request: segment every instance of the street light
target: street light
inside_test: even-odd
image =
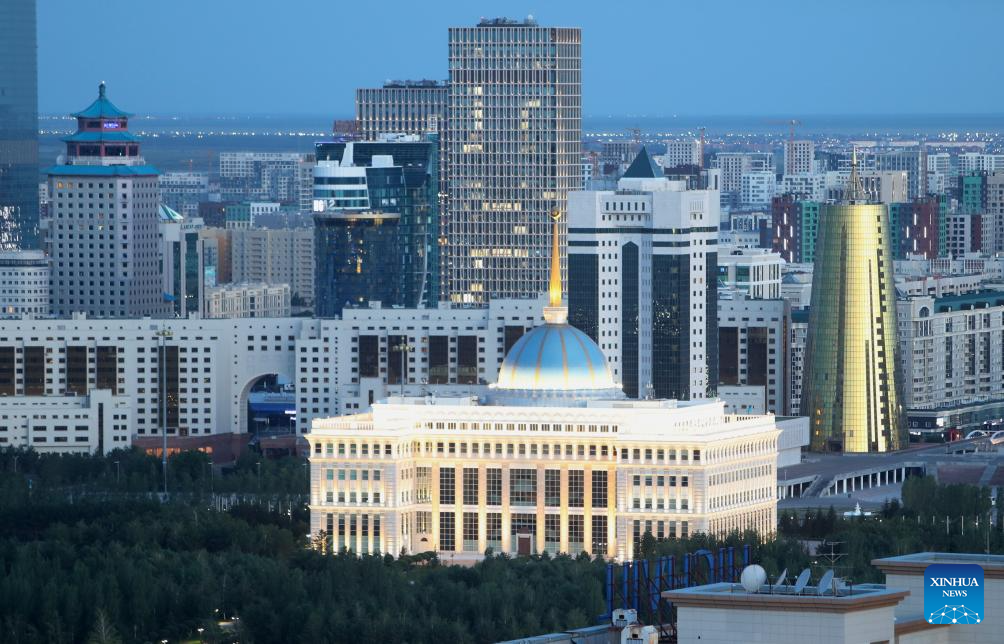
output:
[[[257,468],[258,480],[258,485],[259,493],[261,490],[261,463],[259,460],[256,464]]]
[[[401,396],[404,396],[404,388],[406,376],[406,360],[405,358],[408,353],[414,350],[414,347],[406,342],[402,342],[392,346],[390,350],[400,353],[401,367],[401,372],[399,377],[400,381],[400,386]]]
[[[203,627],[199,627],[198,626],[197,631],[199,635],[199,639],[200,643],[203,642],[202,636],[204,629]]]
[[[116,480],[117,486],[120,485],[120,461],[116,460],[114,462],[116,466],[117,474]]]
[[[174,335],[170,329],[161,329],[154,334],[158,337],[159,356],[158,361],[162,422],[163,443],[162,452],[163,486],[163,492],[166,498],[168,492],[168,459],[167,422],[166,379],[166,368],[165,364],[166,350],[166,340]]]

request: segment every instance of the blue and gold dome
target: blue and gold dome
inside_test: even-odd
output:
[[[553,398],[582,400],[620,398],[624,397],[621,387],[614,382],[604,354],[589,336],[567,323],[567,308],[562,304],[557,222],[560,214],[556,211],[552,214],[553,220],[551,269],[549,291],[549,305],[544,308],[545,323],[529,331],[514,344],[503,361],[496,384],[491,387],[494,393],[527,400],[537,400]]]
[[[517,341],[503,361],[496,385],[496,389],[541,390],[605,390],[618,389],[612,379],[605,357],[594,341],[581,331],[567,324],[547,323],[532,330]]]

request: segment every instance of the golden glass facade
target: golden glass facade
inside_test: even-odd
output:
[[[802,413],[810,418],[810,447],[816,451],[881,452],[900,449],[905,443],[898,392],[896,366],[896,302],[888,215],[886,206],[881,204],[849,203],[822,207],[817,238],[803,386]]]

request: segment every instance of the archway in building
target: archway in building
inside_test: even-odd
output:
[[[251,444],[258,444],[261,440],[285,436],[293,436],[297,435],[295,388],[290,379],[283,374],[261,374],[248,382],[243,389],[239,403],[240,424],[239,431],[251,435]]]

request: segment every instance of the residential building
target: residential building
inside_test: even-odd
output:
[[[35,249],[42,247],[39,238],[38,152],[36,0],[5,0],[0,7],[0,60],[4,61],[0,68],[0,250]]]
[[[814,269],[801,405],[802,414],[811,418],[811,449],[819,451],[882,452],[900,449],[905,444],[904,427],[901,421],[896,356],[896,307],[890,227],[887,206],[868,202],[856,172],[852,167],[846,203],[824,205],[821,211]]]
[[[316,151],[314,214],[316,278],[315,314],[324,318],[339,315],[344,306],[365,306],[372,300],[388,306],[416,307],[433,305],[439,298],[439,255],[438,144],[434,134],[423,140],[413,135],[384,136],[375,142],[319,143]]]
[[[901,299],[897,304],[899,319],[899,344],[904,382],[902,399],[910,432],[941,431],[951,426],[966,430],[980,428],[984,422],[999,419],[1004,411],[1004,293],[997,291],[977,291],[943,296],[922,295]],[[937,418],[950,418],[950,425],[938,425]]]
[[[448,89],[447,83],[434,80],[389,81],[379,88],[360,88],[356,90],[355,106],[357,127],[360,138],[365,141],[376,141],[381,134],[393,133],[413,134],[423,136],[430,132],[440,133],[441,138],[444,134]]]
[[[225,228],[230,229],[244,229],[259,228],[257,221],[262,216],[280,212],[281,203],[275,202],[241,202],[229,204],[224,207]]]
[[[296,301],[313,302],[315,290],[314,228],[297,228],[292,229],[236,229],[228,230],[232,265],[232,283],[245,283],[288,284]]]
[[[231,284],[208,288],[205,295],[205,310],[204,317],[208,319],[227,318],[288,318],[291,313],[291,292],[288,284],[262,284]]]
[[[809,311],[807,307],[802,309],[790,308],[790,324],[786,336],[787,362],[787,381],[788,413],[792,415],[801,414],[802,396],[805,373],[805,350],[807,342],[809,321]]]
[[[717,334],[716,326],[718,194],[715,190],[686,190],[686,183],[664,178],[643,148],[614,190],[573,192],[569,198],[569,298],[571,323],[596,342],[606,356],[613,376],[618,379],[629,397],[696,399],[708,397],[718,381]]]
[[[197,217],[199,213],[199,204],[209,200],[209,174],[202,172],[167,172],[160,175],[159,187],[161,203],[187,217]]]
[[[1004,171],[986,175],[986,206],[985,213],[982,219],[982,251],[990,254],[1004,252]]]
[[[743,173],[740,184],[740,203],[745,207],[766,207],[770,205],[775,195],[776,189],[776,178],[773,171],[752,171]]]
[[[42,250],[21,250],[19,251],[0,251],[0,317],[19,317],[23,316],[42,317],[49,315],[49,293],[50,271],[49,261]]]
[[[946,215],[945,257],[957,258],[981,252],[983,247],[982,237],[983,233],[983,214],[969,214],[949,211]]]
[[[775,299],[780,298],[781,272],[784,261],[779,254],[760,248],[739,248],[720,244],[717,254],[718,286],[743,294],[750,299]]]
[[[663,156],[662,167],[666,170],[671,170],[681,167],[700,167],[703,165],[701,156],[702,154],[701,144],[699,140],[691,138],[684,139],[670,140],[666,141],[666,152]]]
[[[815,259],[820,203],[816,201],[807,201],[797,200],[789,194],[772,200],[772,250],[780,255],[787,263],[812,263]]]
[[[742,187],[742,177],[746,174],[752,172],[775,172],[773,153],[767,152],[720,152],[715,155],[712,168],[721,169],[721,191],[739,193]]]
[[[887,171],[861,170],[858,174],[862,188],[868,200],[878,203],[886,203],[907,202],[911,200],[909,189],[909,173],[904,171]],[[831,201],[839,201],[845,199],[845,191],[850,175],[850,170],[826,171],[826,200]]]
[[[815,172],[814,163],[814,142],[810,140],[792,140],[785,141],[784,156],[784,162],[783,175],[809,174]]]
[[[221,196],[224,201],[247,202],[276,202],[293,205],[303,212],[310,212],[311,207],[313,155],[307,153],[291,152],[221,152],[219,156],[220,161],[219,174]]]
[[[529,19],[520,21],[486,18],[473,27],[452,27],[449,31],[450,76],[447,115],[447,146],[450,171],[446,244],[449,280],[446,290],[452,302],[481,304],[494,298],[533,297],[545,290],[548,283],[548,226],[551,210],[566,211],[568,191],[581,189],[581,31],[576,28],[544,27]]]
[[[798,200],[817,201],[824,201],[826,197],[826,175],[819,173],[803,173],[799,174],[785,174],[782,178],[780,189],[780,195],[790,195]]]
[[[46,168],[52,197],[46,235],[51,263],[50,312],[58,317],[81,311],[93,317],[137,317],[166,315],[171,308],[163,299],[158,229],[159,217],[158,170],[143,160],[138,139],[128,131],[129,115],[112,104],[102,82],[96,100],[84,110],[73,115],[77,122],[77,133],[62,139],[66,144],[65,163]]]
[[[922,255],[929,259],[934,259],[947,253],[948,203],[945,197],[930,196],[907,203],[895,203],[889,204],[890,225],[894,258],[902,259],[910,255]]]

